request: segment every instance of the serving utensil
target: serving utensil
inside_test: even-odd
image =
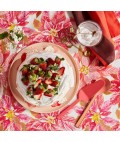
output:
[[[88,85],[87,85],[81,89],[80,90],[78,93],[77,100],[75,101],[61,112],[57,117],[59,119],[60,119],[71,109],[79,102],[82,101],[86,103],[87,103],[91,100],[89,99],[92,99],[92,102],[91,102],[89,106],[90,108],[90,105],[91,105],[93,101],[95,99],[94,96],[96,96],[101,93],[105,91],[106,89],[106,79],[103,78],[95,82]],[[79,126],[80,120],[77,125],[76,123],[76,126]],[[86,111],[88,111],[89,108],[87,109]],[[93,98],[94,98],[93,100],[92,97]]]
[[[98,94],[97,92],[94,96],[88,105],[87,106],[83,113],[80,117],[75,125],[76,127],[79,128],[84,118],[85,118],[86,114],[89,110],[92,105]],[[110,82],[106,79],[104,83],[104,86],[101,88],[101,91],[99,90],[99,94],[100,92],[102,93],[101,91],[105,91],[105,90],[108,90],[109,87],[110,87]],[[102,85],[102,84],[101,84]],[[105,127],[105,126],[104,126]],[[106,129],[106,128],[105,128]]]

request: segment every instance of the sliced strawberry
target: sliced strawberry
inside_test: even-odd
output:
[[[35,57],[37,58],[33,58],[30,62],[30,64],[34,65],[38,65],[39,63],[39,58]]]
[[[28,87],[27,90],[29,91],[33,91],[33,86],[32,85]]]
[[[28,87],[27,90],[27,94],[30,95],[28,94],[33,94],[33,86],[32,85]]]
[[[38,70],[34,70],[34,72],[36,75],[39,71]]]
[[[54,95],[51,93],[44,93],[44,96],[51,97]]]
[[[24,77],[20,80],[22,81],[24,85],[28,86],[29,82],[30,81],[26,78]]]
[[[52,80],[58,80],[59,76],[59,74],[57,73],[53,73],[52,78]]]
[[[55,63],[53,59],[49,58],[47,59],[48,67],[50,65],[54,65],[54,63]]]
[[[21,68],[22,74],[24,77],[28,72],[29,70],[27,66],[23,66],[22,70]]]
[[[62,105],[58,102],[60,101],[58,101],[51,105],[52,107],[56,107]]]
[[[53,73],[52,72],[51,70],[47,71],[46,70],[45,77],[47,78],[51,78]]]
[[[42,79],[38,79],[37,82],[39,85],[42,81]]]
[[[34,99],[39,100],[40,100],[41,96],[42,98],[42,94],[43,93],[34,95]]]
[[[65,68],[66,67],[62,67],[58,70],[58,74],[61,76],[64,74]]]
[[[43,94],[48,97],[53,97],[54,95],[54,91],[53,93],[52,89],[49,89]]]
[[[28,73],[28,69],[24,69],[26,70],[22,70],[22,75],[24,76]]]
[[[46,79],[45,79],[44,83],[48,85],[52,84],[52,79],[50,78]]]
[[[35,91],[35,95],[40,94],[42,94],[44,92],[43,89],[37,87]]]
[[[45,71],[47,68],[47,63],[45,62],[43,62],[39,64],[39,67],[43,70]]]
[[[40,75],[38,76],[43,78],[45,74],[46,73],[42,70],[38,71],[37,75]]]
[[[52,81],[51,87],[52,86],[54,86],[55,87],[59,85],[59,83],[56,79],[56,81]]]
[[[36,85],[35,83],[34,88],[36,88],[42,81],[42,79],[39,79],[36,81]]]
[[[34,71],[34,72],[36,75],[39,71],[39,67],[37,66],[35,66]]]
[[[60,65],[61,61],[61,59],[57,56],[55,59],[55,63],[59,65]]]

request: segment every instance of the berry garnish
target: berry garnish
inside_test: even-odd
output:
[[[29,82],[28,78],[24,77],[20,80],[22,81],[24,85],[28,86]]]
[[[35,84],[34,87],[35,89],[42,81],[42,79],[38,79]]]
[[[58,74],[61,76],[64,74],[65,68],[66,67],[62,67],[58,70]]]
[[[29,76],[29,78],[30,82],[34,82],[37,81],[38,77],[36,74],[33,74]]]
[[[42,98],[42,94],[43,93],[34,95],[34,99],[36,100],[40,100],[41,96]]]
[[[53,73],[52,78],[52,80],[59,80],[60,76],[58,73]]]
[[[54,95],[54,93],[52,89],[48,89],[44,94],[44,96],[51,97],[55,96]]]
[[[51,78],[53,73],[52,72],[51,70],[47,71],[46,70],[45,77],[47,78]]]
[[[34,65],[38,65],[39,63],[39,58],[35,57],[37,58],[33,58],[30,62],[30,64]]]
[[[39,65],[40,68],[45,71],[47,68],[47,62],[41,62]]]
[[[37,87],[34,94],[36,94],[34,95],[40,94],[44,92],[42,88],[41,90],[41,88]]]
[[[22,74],[24,77],[28,72],[29,70],[27,65],[24,65],[22,69],[21,68]]]
[[[49,58],[47,59],[48,67],[50,65],[54,65],[54,63],[55,63],[53,59]]]
[[[39,77],[44,77],[45,73],[43,70],[39,70],[37,74]]]
[[[52,81],[51,87],[52,86],[56,87],[59,86],[59,83],[56,79],[56,81]]]
[[[31,85],[27,88],[27,94],[29,95],[33,94],[34,87],[35,86]]]
[[[51,85],[52,83],[52,79],[50,78],[46,79],[45,79],[44,83],[48,85]]]
[[[55,63],[59,65],[60,65],[61,61],[61,59],[57,56],[55,59]]]
[[[33,71],[36,75],[39,71],[39,68],[40,67],[36,66],[33,68]]]

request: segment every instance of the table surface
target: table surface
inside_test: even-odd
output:
[[[11,130],[20,131],[25,130],[29,131],[34,130],[48,131],[53,130],[65,131],[78,130],[85,130],[91,131],[93,130],[97,131],[108,130],[112,130],[116,131],[120,130],[120,45],[120,36],[116,37],[113,39],[115,46],[115,55],[116,53],[115,61],[106,67],[98,66],[98,61],[94,55],[87,49],[83,47],[74,39],[76,27],[75,22],[71,13],[69,12],[36,12],[0,12],[0,28],[8,31],[17,28],[21,30],[24,36],[22,40],[18,39],[11,41],[6,38],[0,41],[0,130]],[[80,102],[73,108],[64,116],[59,121],[56,117],[59,113],[59,111],[45,114],[41,113],[34,113],[22,107],[14,98],[11,93],[8,85],[7,76],[8,71],[10,62],[17,53],[19,51],[27,46],[39,42],[51,42],[60,45],[68,51],[74,58],[78,66],[80,75],[80,88],[89,83],[101,77],[106,77],[111,81],[111,85],[110,89],[102,94],[98,95],[83,121],[80,128],[75,128],[75,123],[78,118],[84,110],[86,104],[84,102]],[[114,12],[119,20],[120,12]],[[70,103],[74,101],[77,98],[75,97]],[[81,50],[78,51],[77,47],[80,47]],[[82,56],[80,59],[80,54]]]

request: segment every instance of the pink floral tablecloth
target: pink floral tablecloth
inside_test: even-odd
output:
[[[84,47],[81,47],[74,38],[76,29],[75,22],[70,12],[30,12],[0,12],[0,31],[7,31],[7,34],[11,35],[12,39],[5,35],[2,35],[2,39],[0,41],[0,130],[25,130],[29,131],[34,130],[48,131],[53,130],[58,131],[79,130],[87,130],[89,131],[94,130],[98,131],[103,130],[113,130],[117,131],[120,130],[120,36],[114,38],[115,50],[116,57],[113,63],[106,67],[98,66],[98,61],[94,55],[90,51]],[[34,113],[22,107],[13,97],[8,85],[7,76],[9,66],[13,58],[21,49],[25,48],[29,45],[43,41],[55,43],[60,45],[71,53],[75,60],[78,66],[80,75],[80,88],[89,83],[101,77],[107,77],[111,81],[111,85],[110,89],[102,94],[98,95],[92,106],[88,112],[82,123],[80,128],[77,128],[74,126],[77,119],[82,113],[84,109],[86,104],[82,102],[79,103],[72,109],[59,121],[56,117],[60,111],[46,114],[38,113]],[[119,20],[120,12],[115,12]],[[80,54],[82,54],[82,58],[80,60]],[[81,48],[78,50],[77,48]]]

